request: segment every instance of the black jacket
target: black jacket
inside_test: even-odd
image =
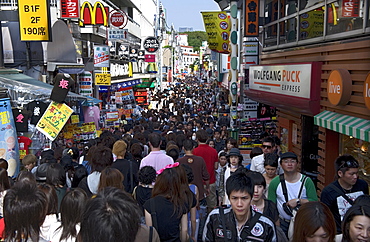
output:
[[[238,234],[237,230],[236,219],[233,212],[231,208],[223,209],[226,229],[226,233],[223,227],[220,211],[220,209],[216,208],[211,212],[207,218],[203,233],[203,241],[225,242],[224,236],[226,235],[226,241],[231,241],[235,242],[244,241],[252,241],[277,242],[277,237],[275,225],[273,221],[261,214],[256,212],[251,209],[250,211],[252,216],[245,224],[239,234]]]

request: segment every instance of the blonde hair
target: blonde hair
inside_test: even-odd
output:
[[[25,166],[33,163],[36,164],[37,160],[37,157],[35,155],[31,154],[27,154],[22,160],[22,164]]]
[[[124,156],[126,152],[127,146],[126,142],[122,140],[119,140],[114,143],[112,153],[116,155],[118,158],[118,156],[122,156],[122,157]]]

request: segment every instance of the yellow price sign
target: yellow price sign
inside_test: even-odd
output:
[[[21,41],[51,41],[51,36],[50,13],[50,7],[49,0],[31,0],[33,1],[25,0],[18,0],[19,23],[20,25],[20,35]]]
[[[110,86],[111,84],[111,75],[106,73],[95,73],[95,85],[99,85]]]

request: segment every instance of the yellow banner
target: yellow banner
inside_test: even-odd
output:
[[[217,52],[222,53],[229,54],[229,42],[230,30],[231,26],[229,17],[225,11],[220,11],[218,12],[202,12],[205,29],[207,33],[208,37],[208,44],[210,49]]]
[[[79,115],[72,115],[71,118],[71,123],[74,124],[78,124],[79,122]]]
[[[19,23],[20,27],[20,35],[21,41],[51,41],[50,11],[49,0],[31,0],[33,1],[25,0],[18,0]]]
[[[58,135],[59,133],[63,128],[66,123],[73,112],[74,111],[70,107],[65,104],[53,102],[51,102],[49,106],[39,121],[36,126],[36,128],[48,138],[53,141]]]
[[[106,73],[95,73],[95,85],[97,85],[110,86],[111,84],[111,75]]]

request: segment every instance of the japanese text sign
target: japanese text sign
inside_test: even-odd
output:
[[[359,17],[360,7],[360,1],[358,0],[343,0],[342,3],[342,17],[349,17],[347,18]]]
[[[111,75],[106,73],[95,73],[95,85],[97,85],[110,86],[111,84]]]
[[[152,53],[156,52],[159,48],[159,44],[160,44],[158,40],[156,39],[158,38],[153,37],[149,37],[145,39],[143,43],[143,46],[146,51]]]
[[[79,0],[61,0],[61,18],[71,18],[69,19],[75,18],[79,18]]]
[[[210,49],[217,52],[222,53],[229,54],[229,45],[230,27],[231,27],[229,18],[225,10],[220,12],[202,12],[203,20],[206,32],[208,36],[208,44]]]
[[[95,46],[94,47],[94,67],[109,67],[109,60],[110,56],[109,47],[107,46],[101,46],[97,45]]]
[[[0,100],[0,158],[3,158],[8,161],[8,175],[11,176],[17,175],[19,168],[19,148],[17,140],[17,136],[14,117],[13,118],[11,106],[9,98],[5,98]]]
[[[39,121],[36,126],[36,128],[48,138],[53,141],[58,135],[60,131],[61,131],[73,112],[74,111],[70,107],[63,103],[51,102],[49,106]]]
[[[18,0],[19,23],[20,27],[20,35],[21,41],[51,41],[50,11],[49,0],[31,0],[33,1],[25,0]]]
[[[245,5],[245,34],[243,34],[247,37],[258,37],[259,33],[259,1],[257,0],[246,0]]]

